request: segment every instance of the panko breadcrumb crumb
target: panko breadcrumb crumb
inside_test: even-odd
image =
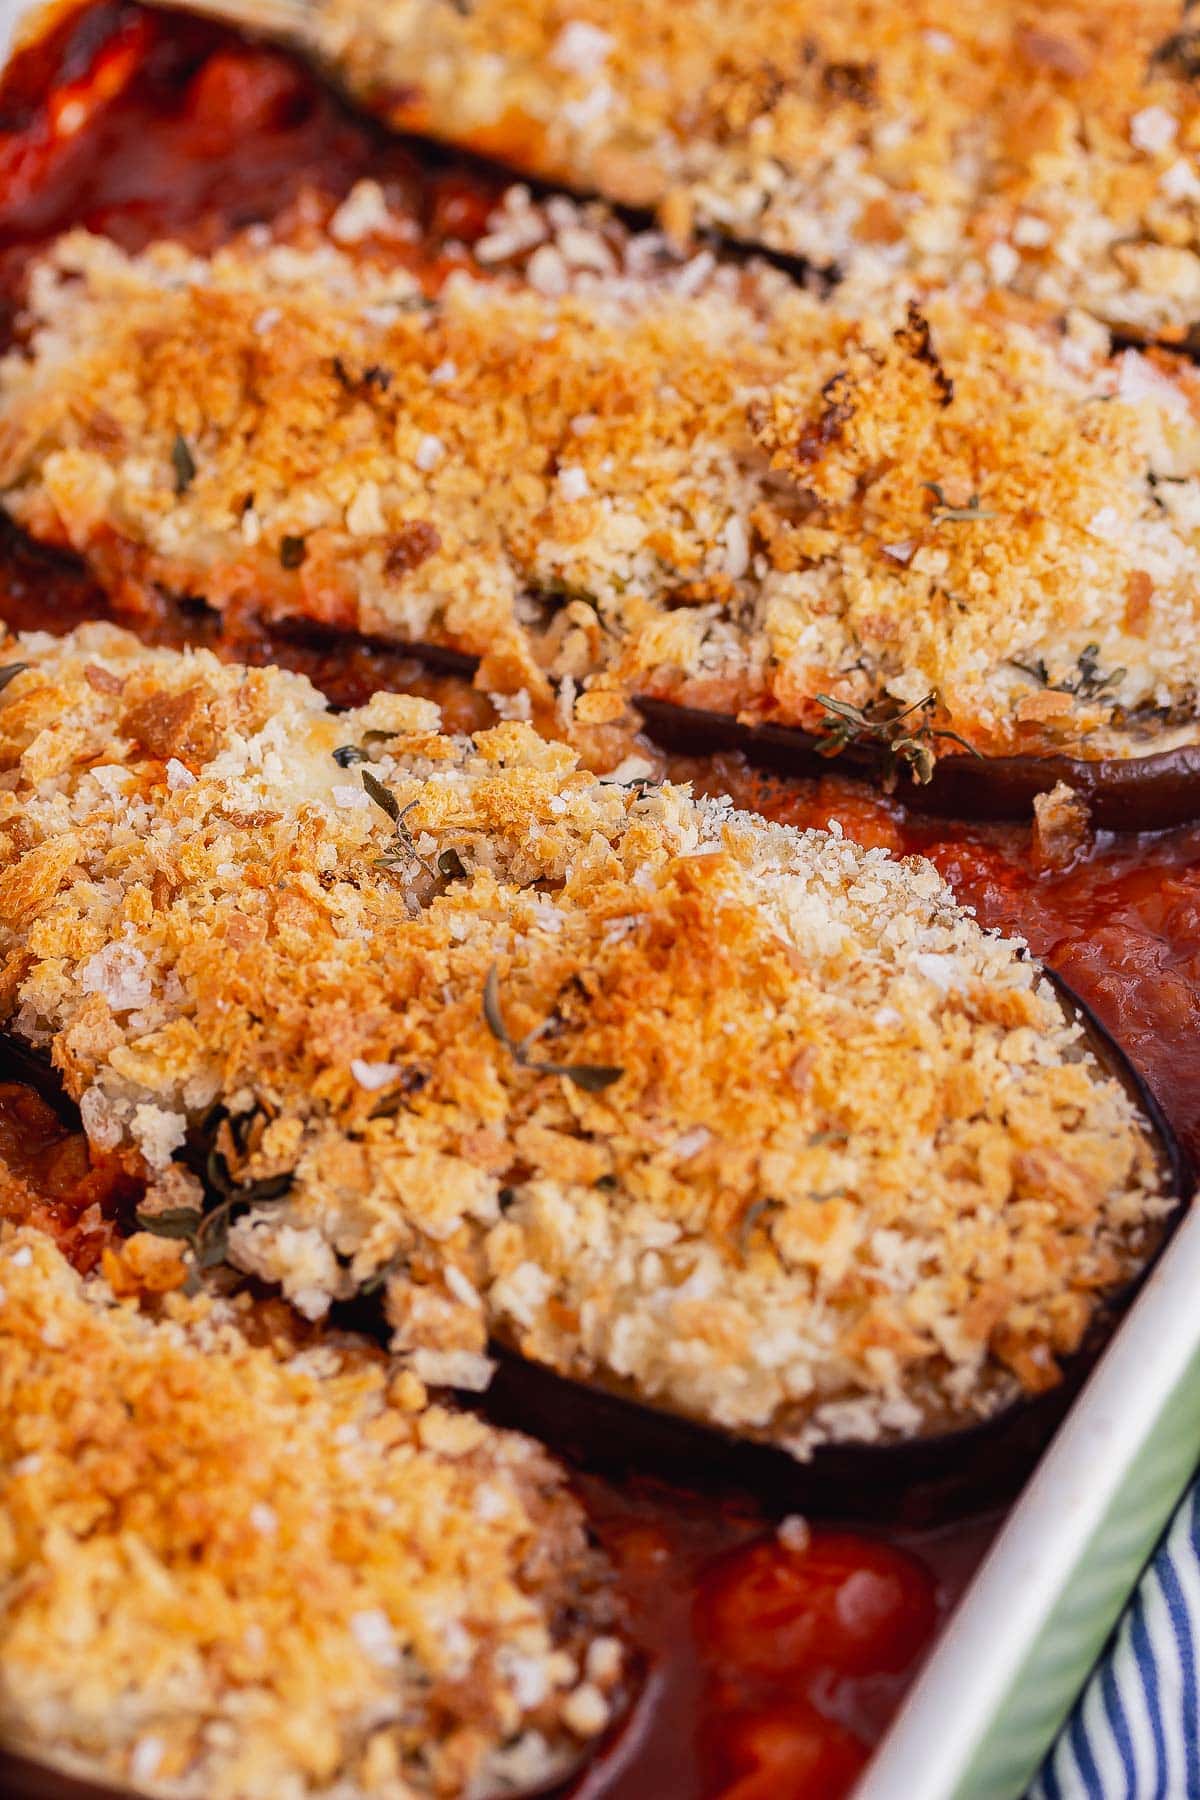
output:
[[[102,238],[73,232],[32,268],[23,346],[0,364],[0,484],[9,513],[39,538],[76,549],[123,603],[162,587],[221,605],[293,616],[479,657],[481,686],[548,708],[553,690],[617,708],[640,695],[829,736],[855,708],[905,720],[923,755],[993,754],[1058,751],[1094,758],[1138,756],[1195,740],[1200,730],[1194,647],[1200,624],[1200,377],[1183,359],[1111,348],[1103,328],[994,295],[943,294],[860,319],[804,293],[775,270],[672,257],[657,236],[635,237],[560,200],[539,208],[515,193],[495,222],[517,264],[451,276],[431,303],[382,238],[346,246],[334,221],[293,244],[256,231],[207,259],[164,244],[132,257]],[[559,259],[562,280],[548,286],[532,245]]]
[[[364,104],[398,127],[482,151],[517,169],[639,207],[654,206],[677,238],[701,226],[832,269],[869,305],[907,271],[927,281],[981,280],[1062,306],[1080,304],[1129,329],[1182,336],[1200,320],[1200,105],[1195,91],[1200,39],[1179,0],[945,0],[628,0],[310,0],[281,15]]]
[[[626,1385],[648,1401],[803,1452],[822,1439],[899,1436],[988,1410],[1053,1382],[1103,1296],[1130,1276],[1156,1241],[1167,1202],[1155,1139],[1122,1085],[1099,1067],[1043,974],[1018,943],[982,932],[923,858],[897,861],[826,832],[787,830],[672,786],[625,786],[584,773],[570,750],[512,722],[460,739],[441,734],[431,702],[387,694],[340,716],[298,675],[220,665],[210,654],[150,651],[113,627],[88,626],[62,640],[24,635],[3,652],[30,665],[0,692],[0,985],[13,1031],[51,1051],[95,1143],[170,1168],[189,1126],[209,1132],[224,1202],[195,1243],[280,1287],[305,1316],[382,1283],[396,1351],[423,1381],[484,1387],[492,1336],[570,1376]]]
[[[215,1800],[513,1795],[566,1773],[612,1716],[623,1664],[605,1568],[558,1468],[537,1444],[438,1405],[392,1403],[385,1357],[346,1337],[310,1342],[248,1301],[168,1298],[154,1314],[120,1302],[102,1278],[81,1279],[42,1232],[5,1225],[0,1227],[0,1720],[6,1744],[144,1793]]]

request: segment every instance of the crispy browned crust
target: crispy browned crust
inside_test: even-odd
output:
[[[518,0],[315,0],[297,11],[300,35],[368,106],[396,125],[485,151],[512,166],[637,206],[655,205],[677,235],[699,225],[838,269],[861,295],[885,293],[901,272],[932,280],[984,280],[1061,305],[1080,305],[1147,333],[1183,334],[1200,318],[1198,38],[1174,0],[1062,0],[1043,8],[1022,0],[854,0],[834,8],[820,0]]]
[[[235,1214],[228,1253],[315,1317],[366,1282],[385,1277],[396,1347],[424,1379],[484,1385],[489,1331],[567,1374],[630,1381],[645,1399],[803,1450],[822,1439],[887,1437],[986,1412],[1021,1390],[1047,1385],[1103,1295],[1137,1268],[1165,1208],[1153,1139],[1123,1090],[1081,1050],[1059,1000],[1013,943],[985,935],[920,858],[898,863],[823,833],[796,834],[668,787],[643,793],[580,772],[570,752],[513,723],[461,740],[440,736],[429,703],[380,695],[361,712],[332,717],[301,678],[145,649],[108,627],[12,646],[35,665],[0,694],[2,936],[16,1031],[51,1048],[95,1142],[133,1149],[165,1180],[188,1127],[220,1101],[232,1116],[216,1140],[236,1182],[291,1177],[286,1192]],[[401,815],[398,827],[359,782],[364,770]],[[340,767],[331,751],[362,744],[371,762]]]
[[[583,1517],[547,1454],[527,1440],[426,1402],[419,1382],[349,1338],[305,1342],[279,1310],[174,1296],[140,1311],[99,1277],[83,1282],[41,1232],[0,1225],[0,1715],[5,1741],[143,1791],[218,1800],[278,1800],[279,1794],[464,1795],[533,1787],[572,1764],[606,1721],[623,1654],[604,1628],[611,1614],[599,1557],[587,1548]],[[162,1285],[156,1264],[178,1262],[180,1246],[145,1237],[105,1262],[119,1288]]]
[[[637,693],[807,731],[845,730],[829,700],[883,717],[914,709],[894,734],[935,755],[963,753],[948,728],[986,755],[1059,752],[1090,758],[1141,756],[1195,739],[1200,442],[1195,371],[1163,354],[1112,353],[1103,329],[996,296],[934,295],[877,324],[815,301],[773,272],[662,259],[662,246],[556,200],[540,211],[516,194],[496,220],[477,276],[459,273],[428,306],[388,234],[401,228],[368,183],[298,246],[254,236],[206,260],[166,245],[131,259],[103,240],[76,233],[33,271],[26,356],[15,352],[1,371],[0,479],[10,512],[41,538],[74,546],[121,597],[160,584],[205,598],[436,645],[483,658],[482,682],[520,708],[590,685],[582,715],[594,723]]]

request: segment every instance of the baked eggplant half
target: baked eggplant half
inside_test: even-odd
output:
[[[919,6],[861,0],[833,9],[821,0],[740,0],[721,6],[690,0],[470,0],[200,0],[199,9],[289,39],[328,69],[360,104],[395,127],[482,152],[512,168],[640,208],[655,207],[676,238],[703,228],[837,273],[865,308],[889,294],[898,277],[989,283],[1064,307],[1080,306],[1144,336],[1186,338],[1200,319],[1200,167],[1197,162],[1199,37],[1178,0],[1066,0],[1042,16],[1022,0],[926,0]]]
[[[607,1729],[627,1672],[609,1572],[559,1467],[533,1442],[428,1401],[420,1383],[361,1340],[304,1332],[279,1304],[183,1295],[182,1245],[143,1235],[105,1254],[105,1275],[82,1279],[42,1231],[0,1225],[0,1494],[4,1579],[0,1610],[0,1723],[6,1748],[136,1792],[219,1800],[278,1800],[279,1795],[532,1795],[574,1770]]]
[[[158,589],[472,657],[506,713],[575,728],[620,721],[637,697],[660,733],[698,711],[744,730],[752,748],[778,733],[920,787],[936,775],[964,811],[1018,810],[1080,763],[1079,787],[1154,826],[1196,810],[1200,713],[1193,651],[1200,625],[1200,374],[1183,359],[1112,348],[1103,329],[993,296],[936,295],[879,325],[812,298],[775,270],[673,258],[654,234],[630,237],[606,216],[511,194],[472,267],[424,289],[407,222],[366,182],[328,218],[276,242],[259,229],[207,259],[164,244],[132,257],[105,239],[73,232],[31,269],[21,345],[0,365],[0,485],[9,514],[39,540],[76,549],[123,604],[153,606]]]
[[[335,715],[302,677],[146,647],[108,625],[60,638],[23,637],[5,653],[26,666],[0,691],[0,948],[10,1031],[52,1058],[93,1142],[146,1176],[138,1232],[178,1239],[195,1278],[224,1261],[279,1288],[310,1321],[359,1296],[381,1296],[395,1353],[422,1383],[485,1390],[495,1341],[560,1374],[800,1458],[827,1443],[881,1444],[953,1430],[1052,1386],[1095,1320],[1152,1256],[1179,1197],[1155,1118],[1094,1053],[1076,1015],[1018,943],[982,932],[927,862],[858,849],[835,832],[797,833],[679,789],[598,779],[520,721],[458,739],[441,734],[431,702],[382,693],[357,712]]]

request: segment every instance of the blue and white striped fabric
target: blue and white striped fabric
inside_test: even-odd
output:
[[[1200,1800],[1200,1484],[1184,1500],[1142,1578],[1134,1597],[1027,1800]]]

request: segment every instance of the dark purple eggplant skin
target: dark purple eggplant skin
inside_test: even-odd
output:
[[[901,769],[896,790],[910,811],[975,821],[1028,820],[1036,797],[1063,781],[1087,801],[1095,827],[1119,831],[1157,830],[1200,820],[1200,744],[1196,745],[1124,759],[1086,759],[1059,754],[976,757],[952,746],[942,750],[929,783],[917,784]],[[878,783],[884,773],[883,758],[871,745],[850,745],[832,757],[820,747],[828,741],[794,727],[744,722],[733,715],[713,713],[648,695],[634,700],[648,737],[668,752],[706,757],[723,750],[741,750],[752,763],[785,775],[819,775],[836,771]],[[479,660],[464,652],[425,643],[404,644],[369,636],[354,641],[410,655],[434,670],[472,679]],[[302,644],[333,645],[346,634],[305,621],[281,619],[274,629]]]
[[[1088,802],[1093,823],[1099,828],[1122,831],[1157,830],[1200,819],[1200,744],[1126,759],[1084,759],[1059,754],[976,757],[953,748],[939,754],[930,782],[918,785],[901,770],[896,790],[910,810],[969,820],[1019,820],[1031,817],[1035,798],[1063,781]],[[724,750],[740,750],[754,763],[783,774],[808,776],[835,771],[878,781],[883,759],[868,746],[848,746],[834,757],[821,752],[822,738],[788,726],[746,723],[731,715],[710,713],[645,695],[635,700],[648,736],[670,752],[705,756]]]
[[[119,1791],[68,1775],[19,1754],[0,1749],[0,1793],[15,1800],[126,1800]]]
[[[524,1357],[503,1342],[490,1346],[498,1366],[489,1390],[473,1404],[492,1421],[534,1435],[578,1467],[617,1477],[648,1473],[688,1487],[749,1492],[764,1508],[915,1525],[950,1519],[1010,1498],[1018,1491],[1178,1223],[1196,1184],[1190,1161],[1155,1097],[1129,1058],[1089,1007],[1060,976],[1046,970],[1070,1013],[1078,1017],[1097,1061],[1126,1087],[1159,1146],[1165,1191],[1177,1202],[1144,1266],[1133,1279],[1100,1302],[1080,1350],[1064,1361],[1060,1383],[1044,1394],[1016,1401],[990,1418],[902,1440],[824,1445],[805,1463],[776,1447],[647,1404],[598,1381],[574,1379]],[[22,1046],[0,1033],[0,1076],[29,1080],[37,1066],[40,1090],[49,1095],[58,1077]],[[331,1325],[387,1339],[378,1295],[361,1296],[334,1309]]]
[[[1125,1085],[1158,1144],[1165,1191],[1176,1202],[1147,1261],[1134,1278],[1100,1302],[1080,1348],[1063,1361],[1061,1379],[1050,1391],[1019,1400],[979,1422],[885,1443],[845,1443],[820,1446],[805,1463],[778,1449],[648,1405],[593,1381],[574,1380],[523,1358],[503,1343],[491,1346],[498,1368],[481,1406],[491,1419],[533,1434],[576,1465],[618,1479],[646,1472],[691,1488],[748,1491],[768,1512],[802,1512],[911,1527],[944,1522],[1015,1498],[1182,1217],[1196,1185],[1191,1162],[1145,1080],[1088,1005],[1049,968],[1047,975],[1084,1028],[1089,1047],[1103,1067]]]

